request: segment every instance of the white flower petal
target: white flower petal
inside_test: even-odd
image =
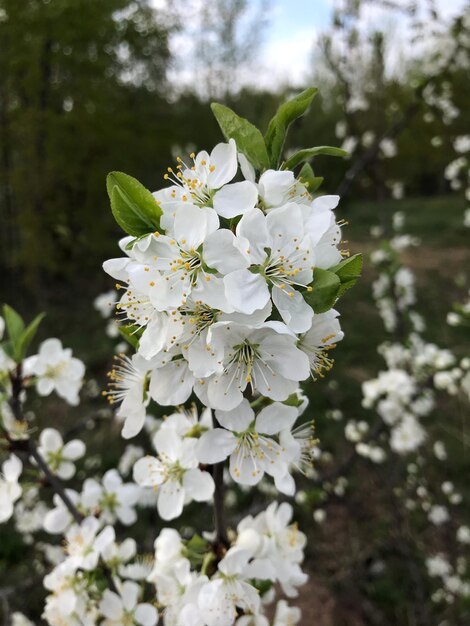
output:
[[[262,264],[266,258],[266,253],[265,248],[271,246],[272,242],[267,228],[266,217],[260,209],[253,209],[245,213],[238,224],[236,230],[237,237],[244,238],[249,241],[250,246],[249,251],[249,256],[252,264]]]
[[[142,603],[137,606],[134,615],[136,622],[142,626],[155,626],[158,620],[158,613],[155,607],[148,603]]]
[[[141,486],[147,487],[160,485],[165,480],[166,472],[162,463],[154,457],[146,456],[136,462],[133,468],[133,478],[136,483]]]
[[[186,361],[179,359],[167,364],[160,368],[153,371],[150,382],[149,391],[152,398],[160,405],[179,405],[184,403],[189,397],[192,391],[194,380],[194,376],[190,371]]]
[[[55,452],[59,450],[63,447],[63,440],[61,434],[56,429],[52,428],[45,428],[41,433],[39,440],[40,446],[44,451],[51,452]]]
[[[157,506],[158,512],[161,518],[167,521],[174,519],[180,516],[183,509],[185,494],[183,487],[178,481],[172,480],[167,480],[160,488],[158,494]]]
[[[227,299],[234,308],[241,313],[250,314],[266,306],[270,298],[269,290],[265,280],[260,274],[253,273],[246,269],[242,269],[233,272],[224,277],[225,292]]]
[[[214,168],[212,172],[209,172],[207,182],[211,189],[218,189],[233,179],[236,173],[238,167],[236,145],[234,140],[230,139],[228,143],[219,143],[212,151],[210,157],[210,163]]]
[[[285,429],[291,429],[298,416],[298,410],[294,407],[289,406],[275,401],[274,403],[262,409],[257,416],[255,424],[256,431],[263,434],[272,435],[276,434]]]
[[[214,480],[208,472],[195,468],[196,469],[191,469],[186,472],[183,478],[183,487],[186,493],[189,494],[192,499],[198,502],[208,501],[212,498],[215,488]]]
[[[272,290],[272,299],[283,320],[290,329],[296,333],[303,333],[309,330],[312,324],[313,316],[313,310],[307,303],[301,293],[292,288],[282,289],[275,286]]]
[[[242,432],[248,429],[248,428],[255,418],[255,414],[247,399],[243,399],[241,403],[235,408],[229,411],[224,411],[220,410],[216,411],[216,417],[221,426],[229,430],[237,432]]]
[[[115,593],[107,589],[104,589],[103,596],[99,606],[100,611],[103,615],[109,619],[118,621],[123,615],[123,606],[121,598]]]
[[[206,264],[210,267],[214,268],[224,275],[236,270],[248,267],[249,263],[247,259],[247,255],[242,252],[240,242],[230,230],[226,229],[220,229],[209,236],[204,243],[203,252],[203,257]]]
[[[214,464],[223,461],[232,453],[236,446],[237,441],[235,436],[231,432],[216,427],[215,429],[205,432],[201,437],[198,442],[196,453],[199,462],[207,464]]]
[[[225,185],[214,195],[213,202],[214,208],[219,215],[227,219],[230,219],[236,216],[241,215],[255,207],[258,197],[258,192],[255,184],[246,180],[244,181]]]
[[[72,461],[77,460],[84,456],[86,449],[84,442],[78,439],[67,442],[64,446],[62,452],[63,457]]]
[[[63,480],[68,480],[72,478],[75,474],[76,470],[75,466],[72,462],[64,461],[59,466],[56,471],[57,476]]]

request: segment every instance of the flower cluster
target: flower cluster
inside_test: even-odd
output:
[[[220,104],[213,108],[227,141],[206,152],[191,154],[187,163],[180,158],[164,177],[170,185],[152,194],[135,179],[115,171],[108,176],[107,185],[114,217],[128,234],[119,244],[124,255],[104,262],[104,270],[117,281],[116,288],[99,296],[93,304],[106,320],[115,309],[119,323],[107,325],[108,336],[122,335],[136,351],[116,355],[105,396],[116,408],[124,440],[140,435],[142,445],[128,445],[112,467],[89,455],[81,438],[69,438],[48,424],[34,440],[24,408],[27,389],[34,388],[40,397],[55,392],[70,405],[78,405],[85,367],[57,338],[44,341],[35,355],[25,356],[41,318],[26,327],[18,313],[5,306],[8,350],[0,349],[2,430],[12,453],[3,464],[0,482],[0,522],[12,519],[27,544],[34,544],[35,533],[46,532],[51,540],[35,546],[47,594],[42,618],[52,626],[68,623],[110,626],[155,626],[161,620],[165,626],[270,626],[264,605],[275,602],[278,587],[290,599],[308,578],[301,568],[307,538],[292,521],[292,505],[274,502],[259,514],[246,516],[235,529],[224,524],[225,482],[267,490],[264,476],[270,477],[269,490],[296,496],[295,471],[312,476],[311,463],[317,449],[312,420],[303,415],[309,403],[298,387],[302,380],[321,378],[334,365],[330,352],[343,337],[334,304],[358,280],[362,259],[341,249],[341,227],[334,214],[340,197],[313,194],[320,184],[306,160],[318,154],[345,156],[341,150],[325,146],[295,153],[282,163],[284,136],[290,123],[306,111],[316,91],[310,88],[280,108],[263,139],[260,132]],[[161,520],[173,520],[181,515],[185,505],[214,502],[214,532],[164,528],[155,541],[155,557],[144,554],[149,536],[139,545],[130,533],[142,509],[156,509]],[[300,611],[281,599],[274,609],[274,626],[290,626],[300,621]],[[151,402],[176,408],[161,420],[148,415]],[[38,485],[23,480],[23,461],[38,475]],[[53,491],[44,501],[41,490],[47,486]],[[54,543],[56,536],[64,537],[60,546]],[[81,425],[70,430],[78,436]]]
[[[236,143],[231,140],[215,147],[211,154],[204,152],[192,156],[191,166],[180,161],[176,172],[169,171],[174,184],[153,194],[161,211],[160,230],[140,238],[125,237],[120,246],[128,255],[106,261],[103,268],[117,280],[122,292],[117,309],[139,339],[137,353],[131,357],[121,357],[110,375],[111,381],[108,397],[111,402],[122,402],[118,412],[125,420],[123,437],[132,437],[141,430],[145,416],[145,408],[151,398],[161,405],[183,404],[193,391],[205,406],[222,411],[236,409],[242,403],[245,390],[284,402],[311,373],[330,367],[328,352],[342,336],[335,312],[314,315],[313,300],[317,287],[313,269],[330,270],[338,266],[343,258],[340,249],[341,235],[333,211],[340,199],[336,196],[324,196],[314,199],[291,171],[266,170],[255,183],[254,171],[239,153],[246,180],[231,183],[238,170]]]
[[[250,624],[268,625],[268,621],[264,614],[264,604],[273,600],[273,584],[278,583],[289,597],[296,597],[296,588],[306,582],[306,576],[300,569],[306,538],[291,521],[293,508],[287,503],[280,505],[273,503],[266,511],[256,516],[243,519],[238,526],[237,535],[232,546],[214,568],[210,563],[200,571],[194,570],[191,561],[191,543],[184,542],[176,530],[167,528],[161,531],[155,542],[155,561],[147,580],[155,585],[158,602],[161,607],[165,626],[176,626],[187,623],[193,623],[198,626],[224,626]],[[298,622],[298,611],[291,609],[284,601],[277,608],[277,626]],[[239,617],[240,611],[247,614],[246,619]]]

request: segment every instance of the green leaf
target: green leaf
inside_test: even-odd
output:
[[[278,109],[275,115],[270,122],[265,137],[265,141],[270,159],[271,167],[278,169],[286,136],[289,127],[293,121],[303,115],[307,110],[317,92],[317,88],[310,88],[305,90],[290,100],[282,104]]]
[[[338,297],[342,295],[347,290],[354,286],[361,275],[363,264],[363,259],[362,254],[357,254],[346,259],[330,270],[336,274],[340,280],[341,286],[338,293]]]
[[[270,163],[264,139],[260,131],[252,124],[247,120],[239,116],[233,111],[224,105],[217,103],[212,103],[211,108],[226,140],[233,138],[236,142],[238,151],[242,152],[255,168],[261,171],[270,168]]]
[[[112,172],[108,174],[106,184],[113,214],[117,222],[125,232],[138,237],[158,230],[162,212],[157,202],[149,190],[144,187],[138,180],[121,172]]]
[[[191,538],[186,544],[187,549],[195,553],[203,554],[207,551],[208,547],[208,542],[199,535],[195,533]]]
[[[39,326],[45,315],[44,313],[41,313],[28,325],[21,335],[17,343],[16,348],[17,356],[17,360],[22,360],[26,355],[27,350],[36,333]]]
[[[333,307],[336,301],[341,285],[340,278],[333,272],[317,268],[314,271],[314,277],[312,285],[312,291],[303,292],[306,301],[313,309],[315,313],[322,313],[327,311]]]
[[[299,173],[298,177],[305,186],[310,193],[315,193],[321,185],[324,179],[323,177],[316,177],[310,164],[309,163],[305,163]]]
[[[138,350],[139,346],[139,340],[142,333],[139,327],[133,324],[129,325],[119,325],[119,331],[121,335],[134,349]]]
[[[14,350],[25,328],[24,323],[21,317],[13,308],[6,304],[5,304],[3,308],[3,316],[5,320],[6,327],[10,341],[13,343]]]
[[[281,168],[291,170],[301,163],[309,160],[318,155],[323,155],[339,157],[345,157],[348,153],[340,148],[328,146],[320,146],[301,150],[292,155],[283,165]]]
[[[284,404],[288,406],[297,407],[301,406],[301,405],[303,401],[299,396],[297,393],[292,393],[294,394],[289,395],[287,399],[282,402]]]

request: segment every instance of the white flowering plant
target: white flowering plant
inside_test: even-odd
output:
[[[264,511],[235,522],[226,521],[224,481],[232,481],[246,489],[254,488],[266,475],[273,479],[274,489],[288,497],[296,495],[295,473],[309,468],[315,449],[312,422],[303,416],[308,402],[298,388],[302,381],[323,376],[333,365],[329,353],[343,337],[334,305],[357,280],[363,267],[361,257],[342,248],[341,224],[334,215],[340,197],[317,194],[322,178],[316,177],[308,161],[318,155],[345,156],[341,149],[325,146],[300,150],[284,159],[282,150],[289,125],[307,111],[316,92],[312,87],[280,106],[264,134],[222,104],[211,105],[226,140],[209,152],[203,151],[180,159],[164,176],[167,186],[153,193],[132,177],[120,172],[109,173],[107,184],[113,215],[127,235],[120,241],[121,256],[105,261],[104,270],[116,280],[117,303],[112,291],[95,300],[95,307],[105,318],[115,306],[121,334],[133,351],[117,356],[104,394],[114,408],[124,440],[144,435],[148,448],[129,444],[119,462],[101,476],[89,475],[75,469],[85,455],[85,444],[78,438],[70,439],[48,424],[36,438],[36,426],[28,421],[23,407],[33,388],[40,397],[55,393],[69,405],[77,405],[86,368],[57,338],[46,339],[33,356],[26,353],[41,318],[28,325],[8,306],[4,310],[7,337],[1,348],[2,437],[10,456],[3,462],[0,484],[1,522],[11,520],[31,538],[44,530],[51,539],[41,544],[47,594],[42,618],[50,625],[73,624],[196,626],[268,626],[265,606],[275,601],[278,587],[290,599],[307,578],[301,567],[306,539],[292,520],[292,504],[274,502]],[[156,534],[154,556],[149,558],[134,532],[141,508],[155,507],[162,521],[176,520],[191,501],[207,508],[213,502],[214,526],[202,528],[191,539],[173,528],[161,527]],[[276,626],[298,623],[301,613],[280,599],[273,619]],[[161,422],[147,414],[153,403],[175,409]],[[40,479],[39,488],[28,480],[31,474]],[[53,538],[64,538],[60,547]]]

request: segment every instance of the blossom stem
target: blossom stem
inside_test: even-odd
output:
[[[50,469],[38,450],[35,441],[32,439],[28,439],[28,450],[30,455],[34,460],[38,466],[46,476],[48,482],[54,491],[60,498],[77,524],[79,524],[83,521],[84,517],[75,506],[67,494],[60,480]]]
[[[214,513],[215,539],[216,546],[223,546],[227,547],[229,544],[227,535],[224,505],[224,484],[223,480],[224,462],[213,465],[213,477],[215,485],[214,498]]]

